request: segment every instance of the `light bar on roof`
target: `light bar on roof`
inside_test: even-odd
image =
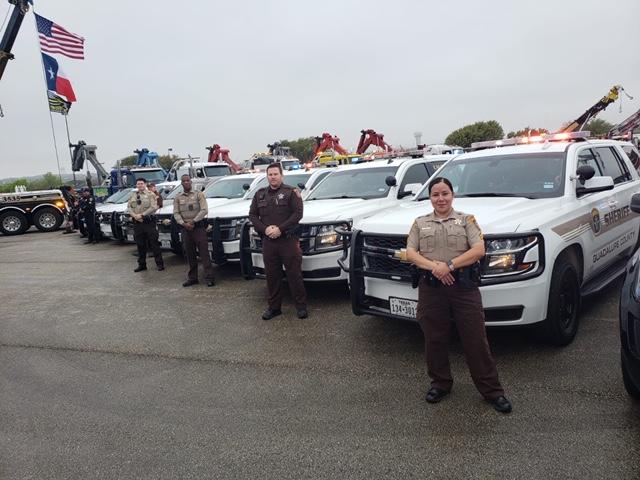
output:
[[[585,139],[590,137],[590,131],[579,131],[577,132],[566,132],[545,134],[533,136],[516,137],[499,140],[476,142],[472,143],[471,149],[488,148],[506,146],[521,145],[546,142],[549,141],[564,141],[580,139]]]

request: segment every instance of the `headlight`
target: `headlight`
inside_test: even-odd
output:
[[[253,226],[249,228],[250,248],[253,250],[257,250],[261,249],[261,241],[260,237],[258,233]]]
[[[524,236],[489,239],[485,241],[486,254],[483,264],[482,274],[483,278],[489,278],[505,276],[521,275],[535,270],[540,266],[541,258],[541,238],[535,234],[528,236]]]
[[[333,249],[342,247],[342,236],[336,233],[335,230],[338,226],[346,229],[350,229],[351,223],[343,222],[344,223],[321,225],[315,227],[315,250],[318,251]]]

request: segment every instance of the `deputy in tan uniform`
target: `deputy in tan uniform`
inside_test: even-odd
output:
[[[283,183],[282,167],[278,162],[267,166],[267,178],[269,186],[258,190],[252,200],[249,213],[250,220],[262,239],[263,258],[268,291],[268,308],[262,315],[262,320],[269,320],[281,314],[283,265],[285,270],[289,286],[296,305],[297,316],[301,319],[308,318],[306,293],[303,281],[301,265],[302,257],[299,241],[298,226],[303,214],[303,203],[299,190]]]
[[[453,382],[449,361],[448,350],[453,324],[457,328],[470,372],[476,388],[495,409],[502,413],[509,413],[513,409],[499,381],[496,366],[487,341],[481,296],[478,286],[479,274],[476,263],[485,255],[484,243],[481,231],[473,216],[452,210],[452,203],[454,195],[452,186],[448,179],[439,176],[429,183],[429,193],[434,212],[414,220],[407,241],[407,259],[419,268],[422,273],[419,283],[419,295],[417,316],[425,338],[425,351],[428,374],[431,379],[431,387],[426,396],[426,402],[437,403],[450,392]]]
[[[215,286],[214,273],[209,254],[206,216],[208,212],[208,207],[205,196],[202,192],[192,190],[191,178],[187,175],[182,175],[181,182],[184,191],[174,198],[174,217],[177,223],[183,227],[183,245],[189,267],[187,279],[183,284],[184,288],[198,283],[198,267],[196,246],[204,268],[204,277],[208,287]]]
[[[155,195],[146,188],[146,179],[140,178],[136,180],[137,191],[129,198],[127,211],[133,220],[134,228],[134,239],[137,245],[138,253],[138,266],[133,272],[139,272],[147,269],[146,264],[147,246],[149,246],[153,252],[158,271],[164,270],[164,265],[159,243],[155,214],[157,207],[156,199]]]

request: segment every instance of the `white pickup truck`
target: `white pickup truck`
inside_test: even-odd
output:
[[[432,155],[417,158],[403,157],[386,160],[380,160],[354,165],[347,165],[335,168],[332,174],[322,181],[304,200],[304,215],[300,223],[300,244],[303,256],[302,261],[303,278],[308,281],[344,281],[348,276],[339,268],[338,261],[342,254],[343,238],[334,231],[338,227],[350,229],[352,225],[381,211],[386,210],[402,202],[408,202],[436,170],[453,157],[449,155]],[[254,230],[249,237],[251,256],[244,255],[241,260],[252,265],[242,265],[243,272],[252,272],[258,276],[264,276],[264,262],[262,256],[262,245],[260,236]]]
[[[475,216],[484,234],[486,255],[481,262],[481,291],[487,326],[508,326],[540,323],[547,340],[560,346],[572,342],[578,330],[580,297],[597,292],[623,273],[626,260],[638,245],[640,218],[629,209],[631,196],[640,190],[640,177],[628,156],[638,155],[632,144],[608,140],[588,140],[588,132],[539,136],[534,144],[531,139],[511,139],[494,143],[496,147],[464,154],[454,159],[434,175],[449,178],[455,188],[454,209]],[[368,314],[415,321],[418,292],[411,286],[412,268],[406,261],[406,238],[414,219],[433,211],[426,187],[414,199],[353,226],[348,264],[343,258],[341,265],[349,274],[353,312],[357,315]]]

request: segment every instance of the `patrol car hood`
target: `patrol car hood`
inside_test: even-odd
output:
[[[484,233],[509,233],[536,227],[534,217],[556,206],[558,199],[536,199],[500,197],[492,198],[458,198],[454,200],[454,209],[461,212],[473,214]],[[402,203],[397,207],[377,214],[361,222],[354,222],[354,228],[373,233],[407,233],[416,217],[430,213],[433,209],[428,199],[419,202],[413,201]],[[522,222],[527,222],[526,227],[521,228]]]
[[[224,218],[229,218],[246,217],[249,215],[249,211],[251,204],[251,200],[244,199],[232,202],[228,202],[219,206],[214,210],[210,209],[208,217],[211,218],[217,217]]]
[[[354,222],[372,216],[381,210],[397,203],[395,201],[391,201],[385,198],[381,199],[366,199],[357,198],[355,199],[336,199],[314,200],[308,200],[304,202],[304,214],[301,223],[314,223],[333,222],[345,220],[353,220]]]
[[[127,203],[119,203],[117,204],[103,204],[96,206],[96,212],[101,213],[120,212],[124,212],[127,208]]]

